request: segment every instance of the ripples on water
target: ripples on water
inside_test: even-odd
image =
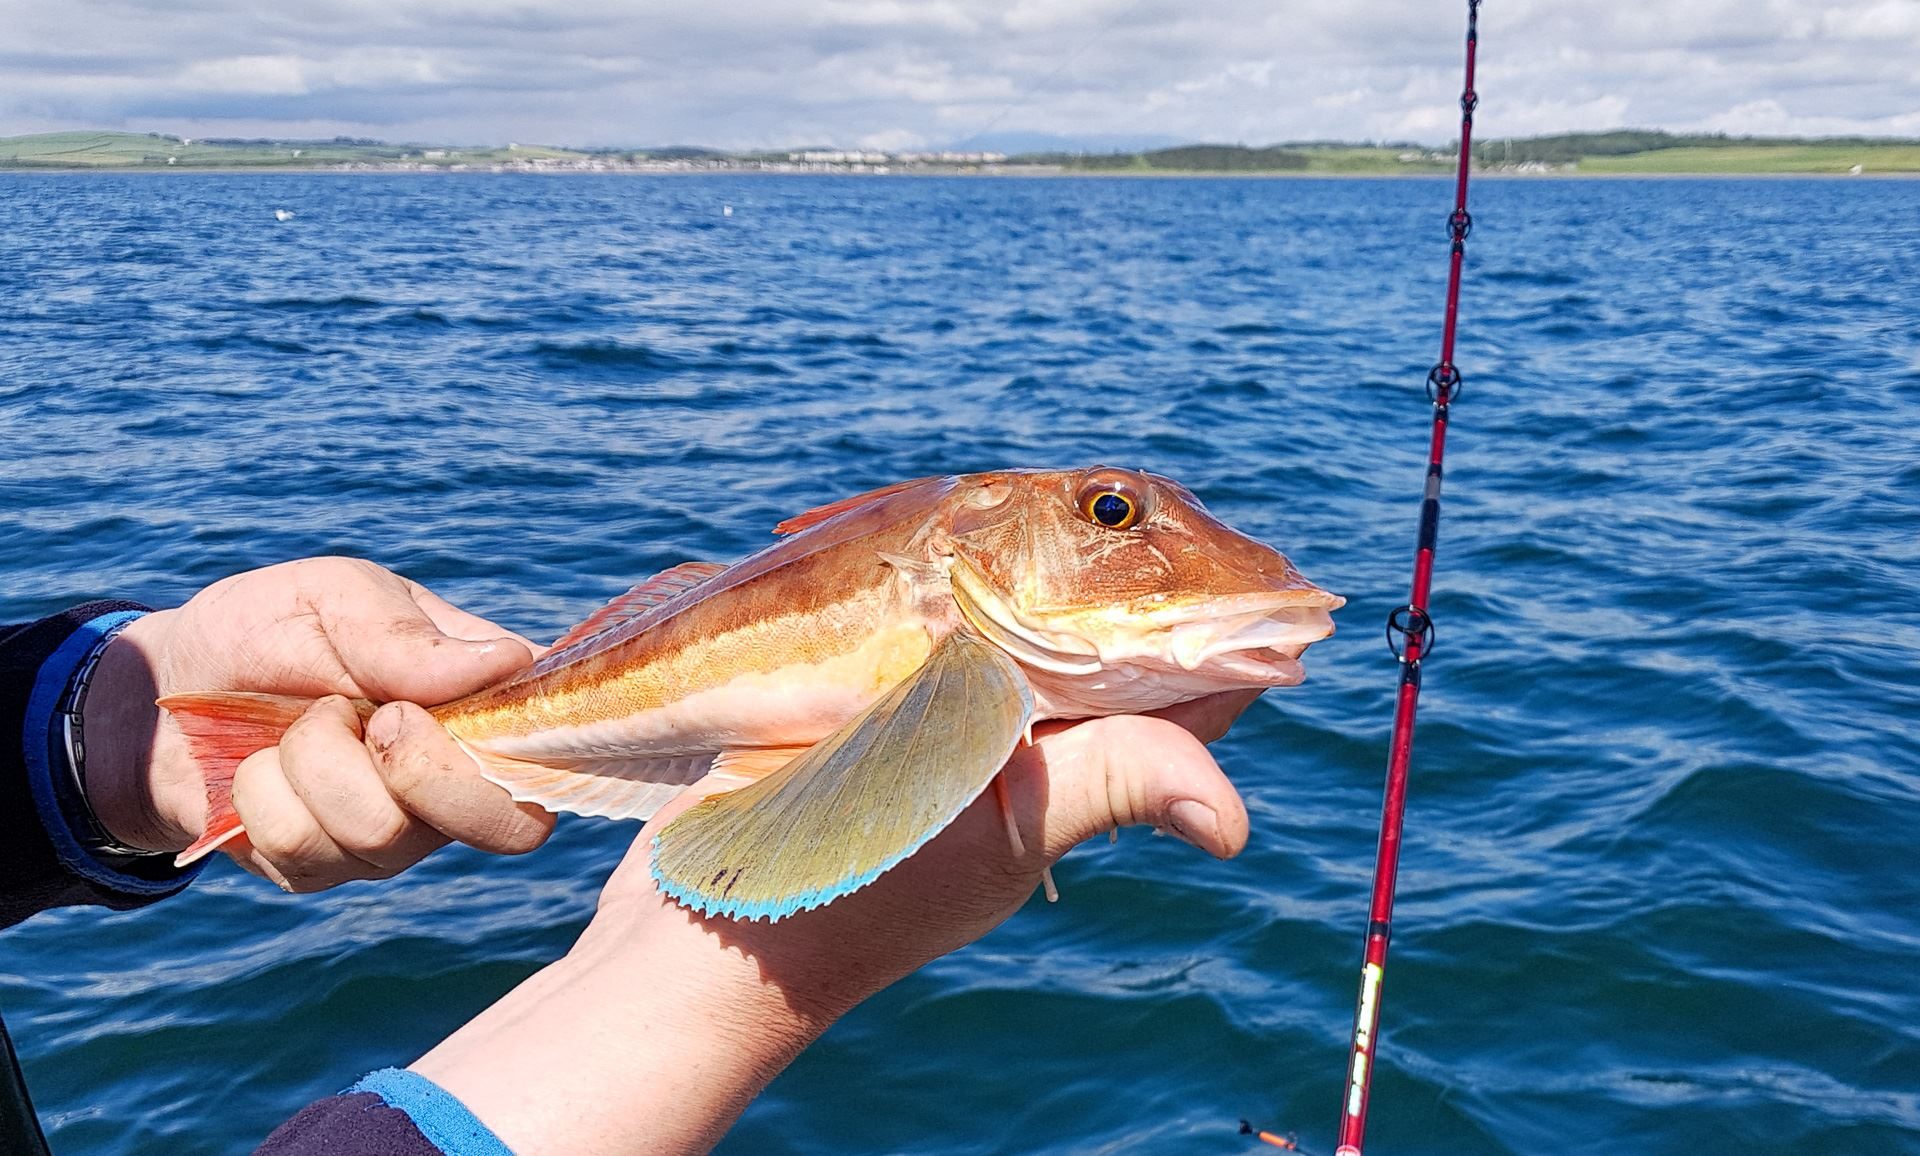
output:
[[[1110,460],[1168,472],[1352,601],[1304,687],[1268,696],[1218,750],[1255,814],[1249,852],[1224,866],[1138,831],[1074,852],[1058,873],[1065,894],[863,1006],[778,1080],[721,1147],[726,1153],[1245,1152],[1241,1115],[1329,1144],[1357,966],[1394,674],[1378,626],[1407,581],[1443,271],[1446,187],[1436,182],[0,175],[0,612],[13,619],[110,592],[167,604],[234,570],[323,551],[369,555],[525,632],[551,636],[636,578],[688,557],[740,557],[784,515],[864,487],[931,472]],[[1920,625],[1920,243],[1910,182],[1489,182],[1478,188],[1437,595],[1371,1139],[1382,1152],[1920,1152],[1920,757]],[[576,820],[524,861],[447,851],[398,881],[288,898],[221,864],[183,897],[142,913],[54,912],[0,937],[0,994],[60,1153],[241,1152],[299,1105],[378,1065],[405,1062],[571,941],[632,827]]]

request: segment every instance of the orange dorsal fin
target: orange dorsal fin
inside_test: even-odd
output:
[[[909,489],[942,479],[937,476],[899,482],[824,505],[787,519],[776,526],[774,532],[779,535],[790,535],[807,529],[848,511],[877,502]]]
[[[727,568],[725,564],[695,561],[674,566],[633,587],[596,611],[556,640],[547,654],[540,659],[543,665],[554,665],[553,660],[564,651],[571,652],[629,622],[650,610],[700,585]]]

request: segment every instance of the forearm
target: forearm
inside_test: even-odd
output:
[[[569,955],[539,972],[411,1066],[455,1095],[520,1156],[567,1153],[701,1153],[712,1147],[754,1096],[856,999],[830,998],[802,1007],[752,947],[731,942],[667,901],[652,897],[601,914]]]

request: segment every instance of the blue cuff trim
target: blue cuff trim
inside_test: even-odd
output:
[[[509,1148],[458,1099],[429,1079],[404,1069],[386,1068],[369,1074],[342,1094],[370,1092],[380,1096],[388,1105],[405,1113],[426,1138],[448,1156],[513,1156]]]
[[[28,701],[22,728],[24,761],[37,815],[62,866],[90,883],[122,894],[144,897],[168,895],[181,889],[197,875],[198,868],[170,879],[156,881],[125,874],[92,857],[79,843],[59,807],[53,784],[53,722],[62,697],[72,676],[114,628],[144,615],[144,611],[117,611],[98,616],[79,626],[39,667]]]

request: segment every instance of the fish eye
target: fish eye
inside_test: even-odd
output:
[[[1074,503],[1080,513],[1089,521],[1108,529],[1125,530],[1137,525],[1150,511],[1151,483],[1147,477],[1134,471],[1109,467],[1099,467],[1082,474],[1077,480]]]
[[[1139,505],[1133,498],[1116,490],[1104,489],[1088,495],[1082,505],[1083,512],[1091,520],[1105,527],[1116,529],[1126,529],[1135,524],[1139,516]]]

